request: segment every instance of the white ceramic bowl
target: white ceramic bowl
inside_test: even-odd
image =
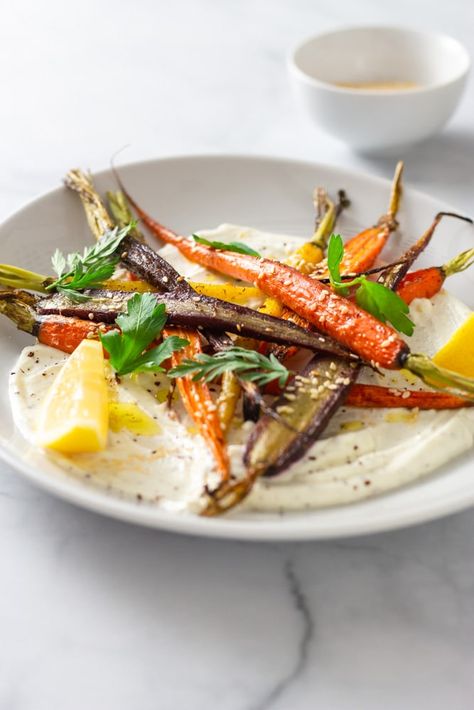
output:
[[[469,55],[462,45],[451,37],[420,31],[390,27],[357,27],[333,31],[310,38],[298,46],[290,55],[289,68],[295,89],[304,107],[321,128],[361,152],[394,153],[438,132],[449,119],[461,97],[470,65]],[[417,88],[377,89],[340,87],[340,83],[361,85],[371,82],[409,82],[415,84]]]

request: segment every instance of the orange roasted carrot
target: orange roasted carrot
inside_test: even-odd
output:
[[[426,269],[415,271],[407,274],[401,282],[397,289],[397,294],[409,305],[415,298],[430,298],[437,294],[441,289],[444,283],[445,277],[440,267],[431,267]]]
[[[230,473],[230,464],[216,407],[207,384],[201,381],[194,381],[189,377],[181,377],[176,379],[178,389],[185,407],[200,433],[206,442],[214,457],[222,481],[228,480]],[[200,337],[193,331],[177,328],[167,328],[163,333],[164,337],[175,335],[188,340],[189,344],[183,350],[173,353],[171,360],[172,366],[176,367],[186,358],[193,359],[202,352]]]
[[[40,343],[56,348],[64,352],[69,353],[73,352],[84,338],[98,337],[98,333],[107,330],[107,326],[97,323],[93,323],[73,318],[68,318],[60,316],[52,316],[39,320],[32,334],[36,336]]]
[[[474,262],[474,249],[470,249],[458,255],[442,266],[437,266],[419,270],[406,274],[397,287],[397,294],[409,305],[415,298],[431,298],[437,294],[443,286],[446,278],[462,271],[470,267]]]
[[[263,258],[259,263],[259,273],[255,283],[264,292],[278,299],[298,314],[317,327],[320,331],[329,335],[367,361],[388,369],[397,369],[403,366],[408,353],[408,346],[393,328],[381,322],[349,300],[333,291],[325,285],[286,266]]]
[[[124,187],[119,178],[118,179],[121,188],[127,199],[133,207],[140,218],[154,236],[161,240],[178,248],[180,252],[190,260],[198,263],[204,266],[221,272],[221,257],[225,254],[227,267],[226,274],[240,280],[252,282],[252,274],[257,272],[257,260],[254,256],[247,259],[241,259],[241,254],[230,252],[219,252],[196,242],[191,238],[180,235],[157,221],[142,209]],[[254,271],[252,272],[252,261],[254,261]]]
[[[45,316],[39,316],[36,312],[37,297],[28,292],[19,290],[0,291],[0,313],[6,316],[16,325],[18,329],[36,336],[41,343],[58,349],[64,352],[71,353],[79,344],[85,338],[98,336],[98,332],[107,329],[105,325],[75,318],[70,318],[57,315]]]
[[[439,410],[460,408],[473,405],[469,402],[462,398],[441,392],[421,391],[385,387],[376,385],[360,384],[353,384],[348,394],[345,404],[350,406],[362,408],[406,408],[410,409],[417,408],[423,410],[435,409]]]

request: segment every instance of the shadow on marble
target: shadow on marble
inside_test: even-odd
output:
[[[474,165],[472,157],[474,153],[474,134],[466,130],[452,128],[400,154],[397,158],[405,160],[407,181],[414,186],[421,185],[424,192],[431,192],[441,199],[456,202],[456,190],[459,185],[472,184],[474,176]],[[393,168],[396,158],[388,158],[366,157],[360,156],[361,165],[369,172],[374,170],[379,173],[389,175],[393,172]]]

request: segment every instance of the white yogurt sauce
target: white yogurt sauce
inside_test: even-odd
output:
[[[264,511],[298,510],[348,503],[380,493],[412,481],[432,471],[474,445],[474,408],[450,411],[370,410],[342,407],[333,418],[323,436],[303,458],[277,477],[259,480],[243,506]],[[161,399],[169,384],[166,376],[142,374],[137,377],[124,377],[114,392],[120,401],[135,402],[158,423],[160,432],[152,436],[138,436],[125,429],[110,435],[107,449],[100,453],[65,456],[49,452],[35,452],[74,476],[87,477],[91,483],[126,497],[134,497],[177,511],[197,511],[201,504],[204,484],[213,487],[217,481],[211,454],[178,402],[174,402],[172,412]],[[15,421],[23,436],[34,444],[37,412],[46,391],[67,356],[52,348],[38,345],[24,349],[10,379],[10,394]],[[407,339],[413,352],[435,353],[470,313],[470,309],[444,291],[430,301],[425,299],[414,301],[409,312],[416,325],[415,334]],[[203,230],[198,234],[222,241],[244,241],[264,255],[282,259],[301,242],[300,238],[264,233],[254,229],[222,224],[217,230]],[[160,252],[180,273],[193,280],[228,281],[188,261],[172,247],[166,246]],[[234,475],[243,475],[242,455],[245,441],[253,425],[246,423],[231,430],[229,449]],[[402,373],[387,372],[384,378],[366,369],[359,380],[390,386],[422,388],[414,378],[405,379]]]

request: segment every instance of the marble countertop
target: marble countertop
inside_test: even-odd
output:
[[[223,710],[303,709],[375,710],[471,708],[474,691],[474,565],[473,561],[474,511],[467,511],[437,522],[393,533],[337,542],[294,544],[246,544],[193,539],[136,528],[72,507],[37,490],[0,463],[0,709],[5,710],[129,710],[199,710],[217,705]],[[286,0],[194,0],[120,2],[84,0],[80,3],[24,0],[4,8],[0,25],[0,84],[4,96],[1,109],[0,215],[2,219],[36,195],[57,185],[65,170],[76,164],[96,170],[105,167],[114,151],[129,143],[124,161],[179,153],[240,152],[289,156],[333,163],[389,176],[393,161],[356,157],[343,146],[318,132],[294,106],[285,71],[285,51],[306,34],[342,24],[363,23],[411,24],[452,33],[473,50],[474,5],[466,0],[432,4],[426,0],[400,0],[395,6],[371,2]],[[474,91],[472,82],[454,119],[444,134],[410,151],[405,157],[407,182],[472,213],[473,209]]]

